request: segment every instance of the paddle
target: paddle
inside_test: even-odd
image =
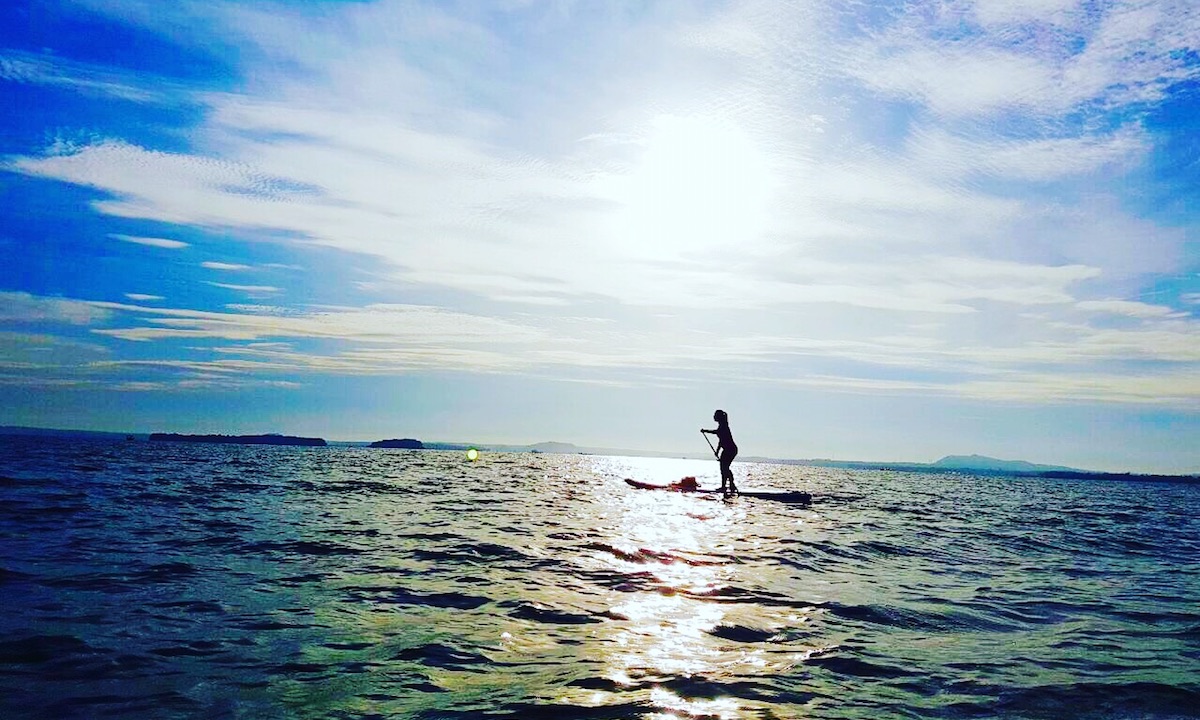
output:
[[[702,434],[706,440],[710,447],[715,457],[719,460],[719,456],[715,448],[712,444],[710,439],[708,438],[708,434],[703,432],[702,429]]]

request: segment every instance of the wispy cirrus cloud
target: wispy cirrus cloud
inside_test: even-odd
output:
[[[48,56],[10,50],[0,52],[0,81],[25,84],[58,86],[77,92],[107,96],[118,99],[142,103],[163,103],[180,95],[163,91],[169,85],[162,81],[158,83],[148,82],[146,77],[136,77],[109,67]]]
[[[986,400],[1131,403],[1186,407],[1195,402],[1197,388],[1185,379],[1200,360],[1200,345],[1194,325],[1178,315],[1124,303],[1098,303],[1080,306],[1076,324],[1056,320],[1052,338],[1044,331],[1044,318],[1031,317],[1005,335],[965,341],[955,323],[932,325],[920,333],[814,336],[746,333],[724,337],[667,324],[655,333],[588,318],[534,319],[522,324],[428,306],[388,305],[307,308],[242,305],[218,312],[92,301],[62,300],[44,305],[92,326],[94,336],[145,343],[188,343],[174,358],[132,359],[107,358],[47,365],[34,356],[24,364],[6,366],[8,384],[23,376],[34,386],[79,376],[86,386],[100,386],[104,381],[157,383],[128,389],[227,389],[246,386],[263,379],[280,379],[280,387],[300,386],[308,376],[327,374],[367,376],[449,371],[516,374],[571,379],[585,369],[603,371],[587,381],[635,387],[642,383],[685,385],[697,375],[718,380],[734,367],[741,383],[832,388],[840,392],[918,393]],[[1137,324],[1126,328],[1092,328],[1085,319],[1096,314],[1125,316]],[[844,363],[841,375],[812,371],[832,361]],[[121,379],[153,372],[157,379]],[[1130,363],[1153,363],[1129,373]],[[914,374],[911,380],[895,376],[896,370]]]
[[[1098,103],[1102,108],[1158,100],[1172,86],[1197,74],[1186,54],[1200,26],[1196,11],[1187,2],[1127,3],[1094,9],[1077,2],[975,3],[976,26],[971,28],[972,13],[953,7],[931,8],[914,5],[908,18],[858,44],[847,68],[872,88],[918,102],[938,114],[960,117],[1015,110],[1044,118],[1058,118],[1087,104]]]
[[[155,237],[144,237],[119,234],[112,234],[110,237],[124,242],[146,246],[167,249],[182,249],[188,247],[188,243],[181,241],[172,239]]]
[[[206,284],[216,287],[246,293],[252,296],[267,296],[281,292],[282,289],[274,286],[260,285],[243,285],[206,281]]]
[[[12,292],[2,291],[0,295],[0,323],[90,325],[107,319],[112,315],[109,311],[86,301],[63,298],[37,296],[26,292]]]
[[[502,320],[444,310],[438,307],[382,304],[360,308],[338,307],[320,307],[293,311],[251,306],[253,312],[227,313],[171,308],[148,307],[105,302],[91,302],[91,306],[102,312],[134,313],[145,318],[151,325],[138,328],[97,330],[96,332],[125,339],[143,339],[199,336],[225,339],[252,340],[274,337],[333,339],[361,342],[386,342],[404,339],[435,345],[448,342],[527,342],[541,335],[535,330]]]

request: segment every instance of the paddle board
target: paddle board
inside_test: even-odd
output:
[[[787,503],[804,504],[811,504],[811,496],[808,492],[790,491],[779,491],[775,492],[765,491],[739,491],[736,495],[742,497],[770,500]],[[670,485],[648,483],[626,478],[625,482],[633,488],[704,494],[721,494],[720,489],[685,489]]]

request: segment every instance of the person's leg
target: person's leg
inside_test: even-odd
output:
[[[729,492],[737,492],[737,489],[731,467],[733,461],[737,454],[736,450],[731,451],[726,451],[722,456],[722,486]],[[726,488],[726,479],[728,484]]]

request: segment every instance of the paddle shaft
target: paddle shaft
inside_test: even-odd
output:
[[[706,441],[709,445],[714,455],[718,459],[720,459],[716,449],[713,446],[710,439],[708,438],[708,434],[702,431],[702,435],[705,437]]]

